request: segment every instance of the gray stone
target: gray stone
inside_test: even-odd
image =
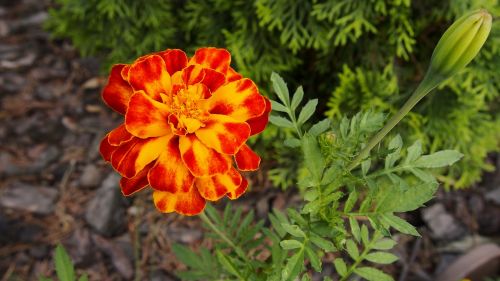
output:
[[[499,205],[500,205],[500,187],[495,189],[491,191],[490,191],[485,195],[486,199],[487,199]]]
[[[453,240],[463,235],[464,231],[463,227],[456,221],[454,217],[447,213],[443,205],[439,203],[433,205],[422,210],[422,215],[424,220],[431,230],[432,232],[432,236],[437,239],[449,239]]]
[[[48,187],[40,187],[18,182],[14,182],[2,190],[0,197],[0,207],[9,208],[32,212],[38,214],[46,215],[52,213],[54,209],[55,202],[58,196],[58,192],[56,189]]]
[[[119,184],[119,176],[115,173],[111,173],[103,182],[101,186],[88,204],[85,215],[85,218],[91,227],[99,233],[105,236],[111,236],[125,229],[126,217],[123,196],[120,191]]]
[[[82,172],[82,174],[80,178],[80,185],[83,187],[94,187],[98,185],[101,181],[101,177],[102,177],[100,170],[94,165],[92,164],[88,164],[90,165],[85,166]]]

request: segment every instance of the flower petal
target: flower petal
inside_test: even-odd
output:
[[[222,174],[227,172],[230,168],[230,159],[226,156],[217,152],[214,150],[206,146],[193,134],[189,134],[184,136],[180,136],[179,149],[180,147],[181,156],[185,164],[191,173],[196,177],[203,177],[212,176],[216,174]]]
[[[234,155],[246,141],[250,135],[250,126],[244,122],[239,122],[228,116],[223,115],[211,114],[205,122],[205,126],[196,130],[195,134],[205,145],[218,151],[216,152]]]
[[[251,136],[259,133],[263,131],[267,125],[269,120],[269,116],[272,108],[271,109],[271,104],[268,98],[264,97],[266,104],[266,108],[263,114],[257,117],[252,118],[246,121],[250,126],[251,130]]]
[[[226,73],[226,78],[228,82],[232,82],[233,81],[242,79],[242,75],[238,73],[231,67],[229,67]]]
[[[193,185],[190,190],[186,192],[177,191],[179,192],[174,193],[159,191],[155,190],[153,194],[153,198],[156,208],[160,211],[165,213],[176,212],[180,214],[191,216],[201,213],[206,205],[206,201],[201,196],[196,188]]]
[[[161,56],[165,62],[168,73],[172,76],[175,72],[180,71],[184,68],[185,68],[188,62],[188,59],[186,55],[182,50],[177,49],[173,49],[171,50],[167,50],[163,52],[157,54]]]
[[[215,201],[221,198],[228,193],[235,192],[238,188],[242,182],[242,177],[239,172],[232,167],[227,173],[213,176],[214,177],[196,178],[195,185],[199,192],[201,196],[207,200]]]
[[[110,75],[107,84],[104,88],[102,94],[102,98],[106,104],[114,110],[124,115],[128,106],[129,97],[134,93],[132,88],[127,81],[122,78],[121,73],[122,69],[127,65],[121,64],[117,64],[112,67]]]
[[[185,85],[192,85],[196,84],[200,82],[204,79],[205,75],[205,72],[203,68],[199,65],[190,65],[182,70],[182,78]],[[174,79],[178,81],[178,78]]]
[[[107,134],[101,141],[100,143],[99,150],[102,156],[105,161],[110,162],[111,160],[112,153],[119,147],[113,146],[109,143],[109,134]]]
[[[155,100],[159,101],[161,100],[160,93],[166,93],[170,91],[171,87],[171,77],[167,71],[165,62],[160,55],[151,55],[135,62],[131,67],[128,74],[129,76],[128,80],[135,91],[143,90],[149,96]]]
[[[128,178],[122,177],[120,180],[120,187],[123,195],[125,196],[129,196],[145,188],[149,184],[147,176],[149,171],[153,165],[155,163],[150,163],[142,170],[135,176],[132,178]]]
[[[228,191],[227,197],[231,199],[232,200],[234,200],[238,198],[245,193],[248,187],[248,180],[244,177],[242,177],[242,181],[238,188],[236,190],[229,192]]]
[[[109,133],[108,137],[108,141],[110,145],[117,146],[132,139],[133,135],[129,133],[126,129],[124,124],[123,124],[118,127],[114,129]]]
[[[130,100],[129,107],[125,116],[125,123],[127,131],[140,138],[157,137],[166,135],[170,133],[170,126],[168,123],[169,108],[165,104],[156,101],[149,97],[142,90],[133,95]]]
[[[205,67],[208,67],[223,73],[226,73],[229,67],[231,59],[230,53],[227,50],[210,47],[208,48],[201,48],[196,50],[195,54],[189,63],[191,64],[195,63],[200,64]]]
[[[209,112],[213,114],[229,115],[239,121],[246,121],[252,118],[262,115],[266,109],[266,102],[263,96],[260,95],[256,86],[250,79],[243,79],[234,81],[224,85],[217,89],[208,100]]]
[[[239,170],[244,171],[253,171],[258,169],[260,164],[261,158],[245,144],[240,148],[240,149],[235,155],[235,161]]]
[[[129,178],[136,176],[143,168],[156,159],[165,148],[171,136],[163,136],[165,137],[143,139],[135,138],[119,146],[113,153],[111,157],[111,165],[123,176]]]
[[[201,83],[207,86],[209,90],[213,93],[216,90],[226,82],[226,78],[223,73],[217,71],[212,69],[205,68],[204,71],[205,75]]]
[[[174,193],[179,192],[188,192],[192,186],[195,178],[193,176],[186,167],[180,155],[179,146],[179,137],[172,137],[168,143],[166,149],[161,153],[154,166],[149,172],[148,177],[151,187],[156,190]]]

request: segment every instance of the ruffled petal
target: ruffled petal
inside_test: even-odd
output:
[[[149,172],[148,178],[152,188],[156,190],[170,192],[170,193],[183,192],[188,192],[192,186],[195,178],[193,176],[186,167],[180,155],[179,146],[179,137],[172,137],[164,151],[161,153],[154,166]]]
[[[223,115],[211,114],[205,122],[205,126],[196,130],[195,134],[203,143],[210,148],[215,149],[217,152],[234,155],[246,141],[250,135],[250,126],[244,122],[239,122],[228,116]]]
[[[182,50],[177,49],[173,49],[171,50],[167,50],[163,52],[158,53],[163,59],[165,62],[166,68],[169,74],[172,76],[175,72],[180,71],[187,66],[188,60],[188,59],[186,55]]]
[[[238,73],[231,67],[229,67],[226,73],[226,78],[228,82],[230,82],[242,79],[242,75]]]
[[[102,94],[102,98],[107,105],[114,110],[124,115],[128,106],[128,102],[133,92],[132,88],[127,81],[122,78],[121,73],[122,69],[127,66],[123,64],[117,64],[112,67],[110,75],[107,84],[104,88]]]
[[[133,178],[150,163],[159,157],[160,153],[164,150],[171,136],[163,136],[165,137],[143,139],[135,138],[130,141],[118,146],[111,156],[111,165],[123,176],[129,178]]]
[[[215,70],[206,68],[204,71],[205,75],[201,83],[207,86],[211,93],[215,91],[226,82],[226,78],[223,73],[219,72]]]
[[[226,173],[230,168],[230,159],[226,156],[206,146],[193,134],[189,134],[184,136],[180,136],[179,149],[180,147],[181,156],[186,166],[195,177],[205,177]]]
[[[166,135],[170,133],[170,126],[168,123],[169,110],[168,106],[160,102],[158,102],[148,96],[142,91],[140,91],[133,95],[130,100],[129,106],[125,118],[126,129],[132,134],[140,138],[157,137]]]
[[[150,163],[142,170],[135,176],[132,178],[128,178],[122,177],[120,180],[120,187],[123,195],[125,196],[129,196],[145,188],[149,184],[147,176],[149,171],[153,165],[155,163]]]
[[[239,170],[244,171],[253,171],[258,169],[260,164],[261,158],[245,144],[240,148],[240,149],[235,155],[235,161]]]
[[[239,172],[232,167],[227,173],[213,176],[214,177],[196,178],[195,185],[199,192],[201,196],[207,200],[214,201],[218,200],[228,193],[235,192],[242,183],[242,177]]]
[[[185,85],[193,85],[199,83],[203,80],[205,76],[205,72],[203,68],[199,65],[191,65],[182,70],[182,79]],[[174,79],[178,81],[178,78]]]
[[[208,100],[209,113],[214,114],[228,115],[239,121],[245,121],[262,115],[266,109],[266,102],[263,96],[260,95],[256,86],[250,79],[241,79],[224,85],[217,89]]]
[[[157,209],[162,212],[166,213],[177,212],[177,213],[190,216],[198,214],[202,212],[206,204],[205,199],[201,196],[196,188],[193,185],[187,192],[183,192],[179,191],[175,193],[154,190],[153,197],[154,203]]]
[[[159,101],[161,100],[160,93],[166,93],[170,91],[171,87],[171,77],[167,71],[165,62],[160,55],[150,55],[136,62],[130,67],[128,81],[135,91],[143,90],[146,94],[155,100]]]
[[[116,146],[112,146],[109,142],[109,134],[108,134],[101,140],[99,148],[100,153],[105,161],[109,162],[111,161],[111,157],[113,153],[118,147]]]
[[[248,187],[248,180],[244,177],[242,177],[242,181],[241,183],[236,190],[232,191],[227,193],[227,197],[231,199],[232,200],[234,200],[238,198],[245,193]]]
[[[230,53],[227,50],[210,47],[208,48],[201,48],[196,50],[195,55],[191,59],[189,63],[192,64],[201,64],[202,66],[210,68],[218,71],[222,73],[226,73],[229,67],[231,59]]]
[[[272,108],[271,109],[271,104],[268,98],[264,97],[266,104],[266,108],[263,114],[257,117],[252,118],[246,121],[250,126],[251,130],[251,134],[249,135],[254,135],[259,133],[263,131],[267,125],[269,120],[269,116]]]
[[[109,133],[108,137],[108,141],[110,145],[115,146],[119,146],[119,145],[132,139],[133,135],[129,133],[126,129],[124,124],[123,124],[118,127],[114,129]]]

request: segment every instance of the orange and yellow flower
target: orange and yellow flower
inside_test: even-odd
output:
[[[226,196],[235,200],[247,190],[248,182],[238,171],[252,171],[258,169],[261,158],[245,144],[247,139],[263,130],[267,124],[271,108],[269,100],[260,94],[257,87],[250,79],[244,78],[230,66],[230,53],[224,49],[204,48],[198,50],[190,60],[182,50],[173,49],[144,56],[129,65],[121,64],[113,66],[108,82],[101,95],[106,104],[124,116],[124,123],[107,134],[100,144],[100,153],[121,175],[120,185],[123,194],[128,196],[150,185],[154,189],[153,198],[156,208],[163,212],[175,212],[186,215],[194,215],[203,211],[207,200],[214,201]]]

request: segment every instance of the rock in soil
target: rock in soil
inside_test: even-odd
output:
[[[456,221],[454,217],[447,212],[444,207],[442,203],[438,203],[433,205],[422,210],[422,215],[424,220],[432,232],[432,236],[436,239],[447,239],[451,240],[456,239],[462,236],[465,231],[463,227]]]
[[[18,182],[14,182],[6,187],[1,194],[0,199],[0,207],[9,208],[31,212],[38,214],[45,215],[52,213],[54,209],[55,202],[58,196],[58,192],[56,189],[48,187],[40,187]]]
[[[85,166],[83,170],[82,174],[80,178],[80,185],[83,187],[94,187],[98,185],[101,181],[101,173],[99,169],[94,165],[92,164],[88,164],[90,165]]]

